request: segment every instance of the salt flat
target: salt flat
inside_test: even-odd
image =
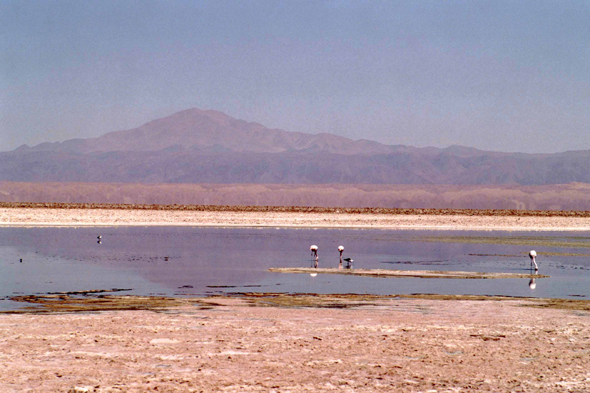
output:
[[[156,310],[62,313],[26,315],[0,315],[0,392],[40,391],[47,392],[147,392],[249,391],[266,392],[349,391],[448,392],[515,391],[538,392],[581,392],[590,390],[590,315],[581,302],[570,302],[578,306],[571,310],[548,308],[543,300],[510,299],[470,300],[440,300],[425,298],[392,298],[353,296],[328,296],[258,295],[238,298],[216,298],[175,301],[167,308],[158,303]]]
[[[7,226],[211,226],[234,227],[290,227],[313,228],[359,228],[414,229],[471,230],[557,231],[590,231],[590,217],[546,216],[513,215],[507,216],[485,215],[388,214],[346,213],[314,213],[279,211],[195,211],[173,210],[117,209],[87,209],[77,208],[67,209],[45,208],[0,208],[0,225]]]

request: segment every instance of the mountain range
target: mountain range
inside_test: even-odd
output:
[[[145,124],[134,129],[112,132],[96,138],[78,139],[29,146],[24,145],[12,151],[0,153],[0,181],[25,182],[99,182],[132,183],[203,183],[328,184],[426,184],[469,185],[547,185],[577,182],[590,183],[590,151],[575,151],[553,154],[502,153],[457,146],[442,149],[432,147],[422,148],[400,145],[387,145],[367,140],[355,140],[331,134],[310,134],[269,128],[257,123],[236,119],[220,112],[211,110],[189,109]]]

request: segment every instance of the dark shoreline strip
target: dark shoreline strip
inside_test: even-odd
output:
[[[321,308],[351,308],[369,305],[383,305],[382,301],[421,299],[439,301],[519,301],[521,307],[550,308],[577,311],[590,312],[590,300],[547,298],[536,298],[512,296],[472,295],[403,294],[389,295],[348,294],[270,293],[240,292],[197,298],[182,298],[106,295],[80,298],[64,295],[59,297],[50,295],[22,296],[12,297],[11,300],[30,304],[29,306],[15,310],[0,311],[0,315],[5,314],[39,314],[103,312],[108,311],[132,311],[147,310],[157,312],[164,312],[181,307],[189,307],[189,310],[206,310],[225,307],[224,299],[240,299],[244,301],[242,307]]]
[[[262,206],[240,205],[176,205],[140,204],[109,204],[87,203],[51,203],[15,202],[0,202],[0,208],[26,208],[49,209],[89,209],[140,210],[187,211],[230,212],[262,212],[311,213],[320,214],[324,213],[337,214],[365,214],[406,215],[423,215],[446,216],[460,215],[467,216],[507,216],[530,217],[590,217],[590,211],[519,210],[513,209],[509,210],[495,209],[480,210],[470,209],[431,209],[409,208],[353,208],[290,206]]]

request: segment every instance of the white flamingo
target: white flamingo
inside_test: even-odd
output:
[[[338,248],[338,250],[340,254],[340,259],[338,268],[341,269],[343,268],[343,264],[342,253],[343,255],[344,248],[341,244]]]
[[[317,268],[318,266],[318,246],[316,245],[311,245],[310,249],[311,253],[312,256],[315,262],[314,267]]]
[[[537,255],[536,251],[535,250],[531,250],[529,253],[529,256],[531,260],[531,269],[534,263],[535,269],[535,271],[538,271],[538,266],[535,259]]]

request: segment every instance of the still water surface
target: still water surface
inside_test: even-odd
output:
[[[118,227],[114,228],[0,228],[0,309],[12,309],[22,306],[9,300],[10,296],[118,288],[127,290],[118,294],[184,296],[198,296],[235,292],[340,293],[399,294],[419,293],[497,295],[590,299],[590,233],[422,231],[315,229],[286,229],[154,227]],[[320,267],[336,267],[339,259],[337,246],[344,245],[344,257],[353,257],[355,268],[426,270],[448,270],[525,273],[530,272],[529,249],[536,249],[541,273],[552,277],[537,280],[535,289],[529,288],[529,279],[502,279],[486,280],[375,278],[332,275],[282,274],[266,272],[268,268],[310,266],[310,244],[319,245]],[[102,235],[101,243],[97,242],[97,235]]]

